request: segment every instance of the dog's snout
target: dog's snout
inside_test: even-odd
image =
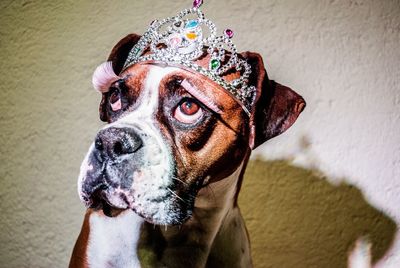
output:
[[[105,153],[110,157],[117,157],[125,155],[134,153],[142,147],[142,141],[136,132],[131,128],[118,128],[112,127],[100,131],[97,135],[95,141],[95,147],[96,149]]]

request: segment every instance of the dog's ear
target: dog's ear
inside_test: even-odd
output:
[[[286,131],[296,120],[305,107],[306,104],[303,98],[291,89],[276,82],[269,80],[264,66],[262,58],[258,53],[246,52],[241,54],[252,67],[252,72],[249,83],[257,88],[257,94],[251,117],[251,126],[252,128],[250,140],[250,147],[254,149],[266,141]]]
[[[134,34],[129,34],[120,40],[113,48],[107,60],[112,62],[112,66],[115,74],[119,74],[121,72],[126,59],[127,59],[129,53],[133,47],[139,40],[141,36]],[[102,98],[99,109],[100,119],[105,122],[109,122],[109,117],[107,111],[107,105],[108,101],[107,100],[108,96],[107,92],[102,94]]]

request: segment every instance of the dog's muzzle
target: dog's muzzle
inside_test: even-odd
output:
[[[136,123],[128,126],[120,123],[105,128],[97,134],[95,140],[82,164],[78,184],[78,190],[81,199],[88,208],[102,209],[106,216],[117,216],[122,210],[131,209],[148,221],[155,224],[180,224],[190,217],[194,203],[194,198],[198,189],[198,183],[186,183],[182,178],[178,178],[174,156],[164,137],[149,125]]]
[[[115,209],[119,210],[128,209],[131,203],[130,196],[130,189],[132,184],[134,171],[139,168],[142,156],[141,150],[143,143],[141,139],[134,129],[129,127],[118,128],[116,127],[110,127],[100,131],[95,138],[94,147],[88,156],[88,169],[86,173],[85,179],[82,183],[82,192],[83,200],[88,207],[103,209],[104,213],[110,216]]]

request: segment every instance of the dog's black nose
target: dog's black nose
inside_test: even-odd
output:
[[[95,147],[97,150],[102,152],[113,158],[120,156],[134,153],[142,147],[142,141],[136,132],[131,128],[121,128],[111,127],[106,129],[101,130],[97,135],[95,141]]]

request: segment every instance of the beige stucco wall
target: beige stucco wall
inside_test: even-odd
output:
[[[399,206],[400,200],[400,81],[400,4],[398,0],[373,1],[359,0],[210,1],[202,8],[217,24],[221,30],[228,26],[236,31],[235,39],[239,50],[259,51],[264,57],[270,77],[290,86],[302,94],[308,102],[308,107],[294,127],[284,135],[257,150],[255,154],[265,160],[252,163],[243,187],[240,202],[249,228],[256,267],[345,267],[348,250],[359,237],[370,237],[374,260],[381,259],[376,267],[400,267],[400,237],[395,231],[400,222]],[[0,4],[0,201],[0,267],[65,267],[80,227],[84,210],[77,197],[76,182],[79,166],[89,144],[100,126],[97,111],[99,96],[92,90],[90,81],[93,69],[104,60],[111,47],[124,35],[131,32],[142,33],[153,18],[164,18],[189,5],[192,1],[16,1],[2,0]]]

